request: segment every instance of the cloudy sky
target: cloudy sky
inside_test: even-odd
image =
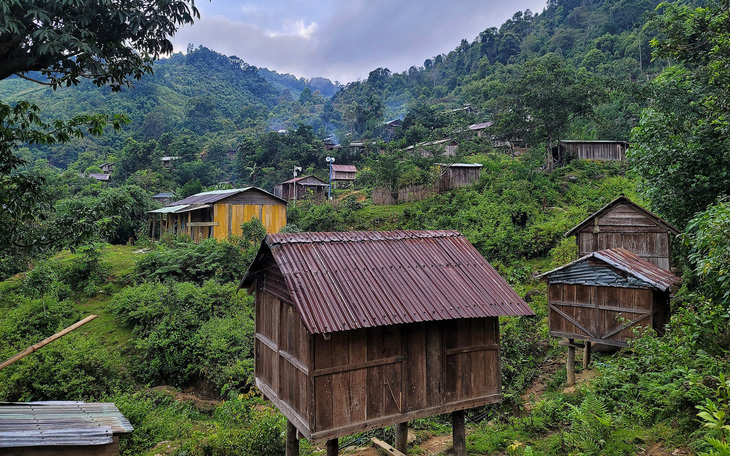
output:
[[[344,83],[367,78],[369,71],[383,66],[394,72],[401,72],[413,65],[420,66],[428,58],[453,50],[464,37],[471,42],[485,28],[500,25],[517,11],[529,9],[541,13],[547,0],[248,0],[200,0],[196,4],[202,16],[193,26],[182,27],[173,41],[176,51],[185,51],[187,44],[202,45],[226,55],[235,55],[252,65],[308,78],[320,76]]]

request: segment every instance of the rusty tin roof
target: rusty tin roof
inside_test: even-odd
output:
[[[241,283],[249,287],[257,276],[272,266],[267,260],[269,251],[283,275],[294,304],[309,332],[313,334],[389,325],[461,318],[535,315],[530,308],[467,240],[464,236],[455,231],[392,231],[388,232],[294,233],[268,234],[257,257]]]
[[[598,259],[609,266],[624,272],[639,281],[632,281],[636,285],[648,286],[666,292],[672,285],[681,280],[676,275],[650,262],[623,248],[613,248],[590,253],[582,258],[538,276],[550,282],[563,282],[567,279],[566,283],[580,283],[609,286],[630,286],[631,281],[624,282],[620,285],[612,279],[594,268],[574,268],[581,263],[586,263],[591,258]]]
[[[332,164],[331,167],[332,167],[332,171],[337,172],[357,172],[357,169],[355,165],[350,165]]]

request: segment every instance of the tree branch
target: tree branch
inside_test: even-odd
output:
[[[20,73],[15,73],[15,76],[19,77],[26,80],[39,84],[43,85],[50,86],[53,84],[51,83],[42,81],[31,78]]]

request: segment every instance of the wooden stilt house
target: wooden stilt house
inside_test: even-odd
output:
[[[256,293],[255,368],[257,387],[277,406],[290,422],[290,430],[314,442],[328,440],[328,449],[337,437],[433,415],[464,410],[501,400],[501,376],[498,316],[526,316],[534,313],[465,238],[455,231],[399,231],[387,232],[268,234],[241,285]]]
[[[616,346],[627,346],[629,341],[635,337],[635,330],[645,328],[652,329],[661,334],[669,320],[669,289],[679,278],[670,272],[622,248],[614,248],[591,253],[571,263],[543,274],[541,278],[548,283],[549,323],[550,334],[554,336],[587,341]]]
[[[671,268],[671,240],[680,233],[677,229],[657,216],[622,195],[594,213],[564,235],[567,237],[575,235],[579,251],[579,256],[583,256],[595,251],[614,248],[623,248],[632,252],[642,258],[667,270]]]
[[[209,238],[224,239],[231,235],[240,235],[242,223],[258,218],[269,233],[279,232],[286,224],[286,201],[256,187],[220,190],[199,193],[168,204],[164,207],[149,212],[150,218],[151,237],[154,241],[159,226],[159,233],[187,234],[196,242]]]

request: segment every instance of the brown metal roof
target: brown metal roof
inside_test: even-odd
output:
[[[672,285],[681,279],[669,271],[641,258],[635,254],[623,248],[614,248],[593,252],[570,263],[545,273],[539,276],[550,281],[552,276],[577,264],[582,263],[591,258],[597,259],[619,270],[623,271],[650,286],[662,291],[667,291]],[[593,274],[585,279],[592,281],[600,281],[600,278]],[[576,273],[582,273],[582,270]]]
[[[406,323],[463,318],[503,316],[535,315],[529,307],[465,238],[457,231],[393,231],[389,232],[297,233],[268,234],[256,260],[243,280],[243,286],[250,286],[258,274],[270,267],[278,267],[283,275],[294,304],[309,332],[313,334]],[[276,266],[265,261],[270,251]]]
[[[352,165],[342,165],[332,164],[332,171],[335,172],[357,172],[357,170],[356,166]]]
[[[167,206],[174,206],[196,204],[214,203],[237,194],[249,191],[256,191],[264,193],[280,201],[285,204],[288,202],[264,190],[257,187],[245,187],[245,188],[218,190],[199,193],[188,197],[181,200],[169,203]]]
[[[290,179],[281,183],[281,184],[298,183],[303,186],[329,186],[326,182],[319,178],[313,175],[306,175],[308,176],[303,176]],[[309,178],[316,179],[320,183],[301,183],[300,181],[304,179],[311,179]]]
[[[621,195],[597,211],[592,214],[572,229],[565,233],[565,237],[576,235],[578,231],[582,229],[589,224],[593,223],[594,218],[598,217],[609,211],[617,205],[621,203],[628,204],[654,221],[657,225],[662,227],[676,236],[680,233],[675,227],[641,206],[635,203],[625,196]]]

